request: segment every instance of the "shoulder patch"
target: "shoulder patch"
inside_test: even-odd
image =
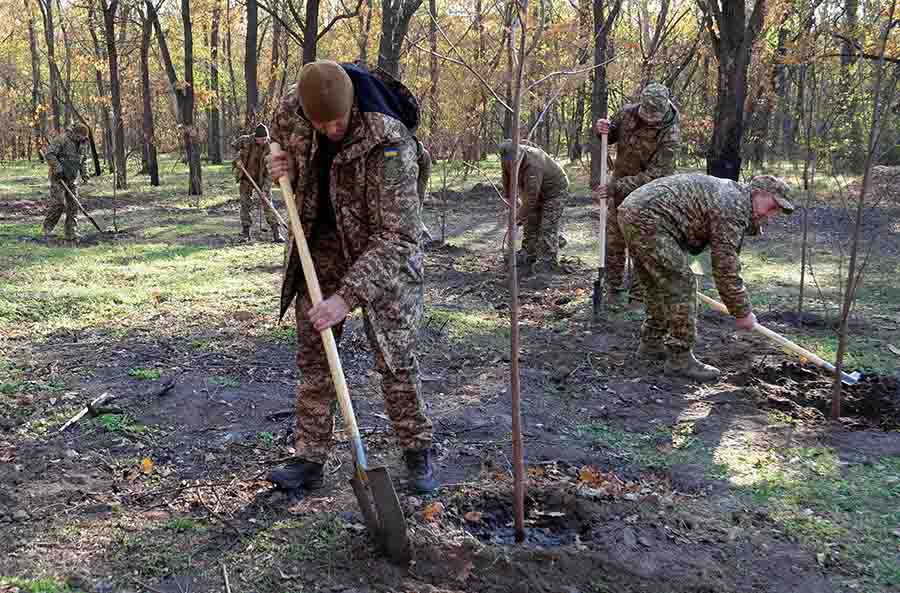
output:
[[[393,147],[386,147],[384,150],[384,155],[385,159],[390,159],[395,158],[399,156],[399,152],[397,148]]]

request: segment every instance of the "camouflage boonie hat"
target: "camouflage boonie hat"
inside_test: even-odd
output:
[[[669,91],[666,86],[659,83],[650,83],[642,91],[638,114],[644,120],[649,123],[654,124],[662,122],[669,109]]]
[[[770,193],[774,198],[776,202],[785,214],[789,214],[794,211],[794,207],[789,200],[791,192],[791,188],[783,179],[770,175],[759,175],[752,178],[749,184],[751,188],[756,189]]]

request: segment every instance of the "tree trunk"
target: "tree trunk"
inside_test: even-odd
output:
[[[854,72],[858,65],[858,49],[845,40],[842,44],[841,61],[841,86],[845,94],[843,99],[845,120],[849,125],[849,130],[845,131],[849,136],[848,141],[849,150],[842,150],[843,154],[838,160],[845,170],[857,173],[862,168],[865,156],[858,148],[864,144],[859,114],[858,95],[864,91],[855,84]],[[851,40],[861,40],[862,36],[857,32],[859,21],[859,0],[845,0],[844,11],[846,22],[846,37]]]
[[[306,9],[303,39],[303,48],[302,59],[304,64],[315,61],[317,52],[319,7],[320,0],[306,0]]]
[[[45,41],[47,48],[47,58],[50,65],[55,64],[55,30],[53,16],[53,0],[38,0],[38,4],[41,10],[44,24],[44,31]],[[58,72],[51,66],[49,70],[49,89],[52,120],[52,125],[55,133],[60,132],[62,127],[61,120],[62,116],[60,102]]]
[[[382,33],[379,46],[378,66],[396,79],[400,80],[400,59],[402,51],[402,45],[408,31],[411,18],[422,3],[422,0],[382,0]]]
[[[142,99],[143,115],[142,120],[143,142],[147,163],[146,172],[150,177],[151,186],[160,186],[157,152],[155,141],[154,118],[150,80],[149,57],[150,44],[153,31],[151,17],[149,13],[144,19],[142,25],[142,33],[140,54]]]
[[[368,63],[368,40],[371,33],[372,13],[373,11],[372,0],[366,0],[361,8],[360,19],[362,19],[360,30],[360,34],[357,42],[359,49],[359,63],[367,67]],[[430,26],[435,26],[432,22]]]
[[[182,0],[181,10],[184,33],[184,60],[185,74],[184,81],[179,81],[159,19],[151,0],[145,0],[145,6],[152,19],[163,63],[172,92],[176,99],[176,117],[181,125],[185,156],[189,166],[189,195],[202,195],[202,173],[200,165],[200,155],[195,142],[196,134],[193,128],[194,119],[193,66],[193,48],[190,15],[190,0]]]
[[[273,18],[273,32],[270,67],[270,73],[264,103],[266,107],[266,113],[273,113],[268,107],[273,104],[277,105],[278,97],[275,96],[280,70],[279,65],[281,61],[282,31],[282,27],[280,18]],[[280,0],[272,0],[270,9],[275,16],[279,15],[280,11]]]
[[[194,128],[194,111],[195,103],[193,71],[193,50],[192,29],[190,9],[190,0],[182,0],[182,21],[184,33],[184,53],[185,83],[182,93],[182,109],[183,133],[186,156],[188,160],[190,176],[189,187],[189,195],[202,195],[202,172],[199,148],[196,143],[198,136]]]
[[[222,143],[219,106],[220,106],[218,61],[219,45],[219,33],[221,13],[219,2],[215,0],[212,12],[212,17],[210,37],[210,88],[213,98],[210,102],[208,121],[208,152],[210,161],[214,164],[222,164]]]
[[[113,141],[109,110],[106,104],[107,93],[102,71],[99,67],[95,67],[95,79],[98,95],[101,99],[99,108],[103,137],[103,147],[104,157],[109,171],[113,171],[113,161],[114,157],[113,150],[114,143]],[[98,65],[103,61],[107,61],[97,35],[96,28],[96,16],[95,3],[91,2],[88,9],[88,27],[92,40],[95,58]]]
[[[762,27],[766,9],[765,0],[757,0],[748,23],[745,3],[726,0],[713,0],[709,5],[701,4],[706,12],[706,23],[718,60],[718,80],[714,127],[711,143],[707,153],[707,174],[737,181],[741,167],[741,144],[744,133],[744,109],[747,93],[747,74],[751,56],[752,46]],[[718,35],[714,29],[713,23],[718,30]]]
[[[244,70],[246,93],[245,127],[250,127],[256,122],[258,107],[258,80],[257,75],[258,57],[257,53],[258,25],[258,7],[257,0],[246,0],[246,28]]]
[[[240,111],[236,89],[236,79],[233,62],[232,49],[232,42],[230,10],[230,4],[231,0],[225,0],[226,4],[226,59],[228,68],[230,83],[231,107],[226,111],[227,117],[225,124],[225,131],[226,135],[231,135],[234,133],[235,119],[240,120]]]
[[[584,128],[585,109],[588,93],[588,83],[586,79],[578,87],[574,95],[574,102],[571,122],[568,132],[568,156],[571,161],[581,160],[583,152],[582,137],[582,132]],[[587,65],[590,55],[591,25],[591,6],[589,0],[580,0],[578,4],[579,34],[580,41],[577,61],[580,69]]]
[[[63,41],[63,47],[65,52],[64,59],[66,78],[65,89],[72,89],[71,80],[71,69],[72,63],[70,47],[70,42],[67,29],[65,25],[65,21],[62,17],[63,13],[60,0],[57,0],[57,6],[60,16],[60,29]],[[73,114],[73,107],[70,96],[67,92],[64,107],[64,126],[70,126],[75,122]]]
[[[31,60],[32,84],[32,95],[31,110],[33,121],[33,139],[29,146],[29,161],[30,159],[30,147],[37,144],[47,137],[47,115],[43,103],[43,94],[41,78],[41,69],[34,23],[35,19],[31,11],[29,0],[25,0],[25,7],[29,14],[28,21],[29,44]]]
[[[437,16],[437,0],[429,0],[429,25],[428,34],[431,53],[429,60],[430,85],[429,90],[430,116],[430,133],[432,149],[435,153],[440,154],[440,148],[437,144],[439,140],[440,111],[439,90],[440,66],[437,54],[438,43]]]
[[[104,26],[110,75],[110,90],[113,114],[113,119],[112,123],[114,144],[114,155],[116,174],[116,189],[127,189],[127,173],[124,134],[124,126],[121,98],[121,87],[119,79],[118,52],[117,43],[115,35],[115,20],[119,0],[111,0],[108,5],[106,0],[100,0],[104,18]]]

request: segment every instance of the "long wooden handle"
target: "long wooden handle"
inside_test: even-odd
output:
[[[98,224],[95,220],[86,210],[66,182],[61,180],[60,182],[63,186],[70,197],[74,202],[78,208],[89,220],[93,225],[99,232],[103,233],[103,230]]]
[[[237,163],[243,173],[251,183],[258,193],[260,197],[273,212],[279,225],[286,230],[289,228],[283,218],[274,206],[274,205],[264,192],[261,189],[240,161],[241,160],[236,160]]]
[[[600,205],[599,216],[599,268],[605,268],[606,258],[606,229],[608,214],[608,196],[607,199],[602,200]],[[608,181],[608,134],[601,134],[601,161],[600,184],[607,185]]]
[[[837,370],[833,365],[812,352],[802,347],[780,334],[761,325],[757,322],[752,329],[756,332],[773,342],[792,352],[802,358],[808,360],[817,366],[826,370],[834,374]],[[707,305],[716,310],[727,315],[729,312],[725,305],[698,291],[698,297]],[[846,381],[857,382],[848,375],[842,372],[842,378]]]
[[[357,464],[367,468],[365,455],[360,435],[332,328],[328,328],[320,333],[326,353],[339,404],[353,447],[354,454]],[[300,259],[310,298],[314,306],[323,301],[321,290],[300,219],[289,177],[285,175],[277,179],[288,211],[292,231]],[[280,145],[274,141],[270,146],[272,155],[276,156],[282,152]]]

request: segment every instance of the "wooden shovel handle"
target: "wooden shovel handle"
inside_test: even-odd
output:
[[[599,212],[599,267],[601,269],[605,268],[606,258],[606,229],[608,214],[608,197],[601,201]],[[601,154],[600,185],[607,185],[608,181],[608,134],[601,134]]]
[[[360,435],[332,328],[328,328],[320,333],[326,353],[340,408],[353,445],[354,455],[357,464],[365,468],[366,464],[365,452],[362,446]],[[300,219],[289,177],[285,175],[278,179],[289,215],[289,220],[312,304],[316,305],[323,301],[321,290]],[[276,156],[282,152],[280,145],[274,141],[270,146],[272,155]]]
[[[812,352],[802,347],[780,334],[757,323],[751,328],[756,332],[773,342],[792,352],[802,358],[808,360],[817,366],[826,370],[833,374],[837,371],[833,365]],[[700,300],[712,308],[727,315],[729,314],[727,307],[723,304],[698,291],[698,296]],[[842,379],[853,383],[857,382],[848,375],[842,372]]]

